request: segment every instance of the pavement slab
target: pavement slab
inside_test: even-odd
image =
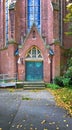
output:
[[[17,90],[13,92],[9,92],[8,90],[0,90],[0,128],[2,128],[2,130],[72,130],[72,118],[67,115],[67,111],[64,109],[57,106],[53,96],[47,91],[45,90],[36,91],[24,90]]]

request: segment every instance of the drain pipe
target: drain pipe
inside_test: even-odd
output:
[[[50,47],[49,51],[50,59],[50,83],[54,82],[53,81],[53,72],[52,74],[53,70],[52,72],[53,64],[53,60],[54,52]]]
[[[61,47],[63,44],[63,0],[61,0],[61,4],[60,2],[61,6],[60,4],[61,8]]]

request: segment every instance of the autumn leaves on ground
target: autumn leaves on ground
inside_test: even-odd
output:
[[[54,95],[57,105],[64,108],[69,112],[67,113],[71,115],[69,116],[72,116],[72,89],[70,88],[65,87],[63,88],[60,87],[61,88],[56,88],[59,86],[57,86],[53,84],[48,84],[48,86],[47,90],[51,92],[49,93],[52,93]],[[12,92],[15,90],[13,89],[8,90],[11,92]],[[36,91],[38,91],[37,89]],[[50,87],[49,88],[49,86],[50,86]]]
[[[48,86],[47,90],[51,92],[49,93],[52,93],[54,95],[57,105],[64,108],[68,111],[68,115],[69,113],[71,117],[72,115],[72,88],[66,88],[68,87],[60,88],[56,88],[59,87],[53,84],[48,84]],[[12,92],[15,90],[13,89],[8,90],[11,92]],[[50,86],[50,87],[49,88],[49,86]],[[38,90],[37,89],[37,91],[38,91]]]
[[[55,90],[51,89],[48,89],[48,91],[50,91],[55,97],[55,101],[56,99],[57,105],[58,105],[66,109],[67,111],[68,109],[68,115],[69,113],[71,117],[72,115],[72,89],[70,88],[60,88],[58,89],[53,89]]]

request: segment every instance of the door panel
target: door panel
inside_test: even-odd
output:
[[[36,61],[27,61],[26,64],[26,80],[29,81],[42,81],[43,79],[43,62],[41,61],[42,62],[38,61],[40,62]]]

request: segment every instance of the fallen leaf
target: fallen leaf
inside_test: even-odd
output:
[[[2,130],[2,128],[0,128],[0,130]]]
[[[46,123],[46,120],[44,120],[40,123],[42,124]]]
[[[59,127],[56,127],[56,130],[59,130]]]
[[[66,122],[66,120],[62,120],[65,122]]]
[[[70,125],[66,124],[66,128],[67,127]]]
[[[13,117],[13,114],[11,114],[11,117]]]
[[[22,121],[25,122],[25,120]]]
[[[30,129],[31,130],[33,130],[32,126]]]
[[[11,122],[8,123],[11,124]]]
[[[52,122],[52,124],[55,124],[55,122]]]
[[[13,128],[16,126],[12,125]]]
[[[30,124],[30,126],[33,126],[33,124]]]
[[[22,128],[22,125],[20,125],[20,128]]]
[[[19,126],[18,124],[16,128],[19,128]]]
[[[52,125],[52,122],[49,122],[49,125]]]

